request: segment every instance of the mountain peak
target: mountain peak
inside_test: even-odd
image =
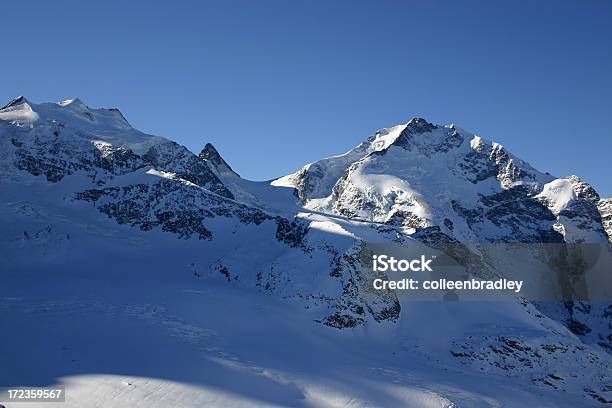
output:
[[[408,131],[412,133],[421,133],[430,132],[436,128],[436,126],[424,119],[420,117],[415,117],[409,121],[406,126],[405,131]]]
[[[32,105],[24,96],[18,96],[0,109],[0,120],[9,121],[27,122],[32,123],[39,119],[38,113],[33,110]]]
[[[219,159],[222,160],[221,156],[220,155],[214,146],[210,143],[206,143],[204,147],[200,153],[199,152],[199,157],[204,159],[211,160]]]
[[[91,121],[104,117],[108,117],[120,127],[132,127],[120,110],[116,108],[92,108],[86,104],[78,97],[71,99],[66,99],[56,103],[59,107],[77,114]]]
[[[205,147],[201,151],[198,156],[202,159],[207,160],[215,166],[219,172],[224,173],[232,173],[237,176],[238,175],[225,161],[221,156],[214,146],[210,143],[206,143]]]
[[[95,121],[95,116],[91,109],[84,103],[78,98],[68,99],[58,102],[57,105],[91,121]]]
[[[63,100],[57,103],[59,106],[64,107],[87,107],[87,105],[86,104],[82,102],[82,100],[78,98],[73,98],[75,99],[69,99]]]
[[[127,126],[131,127],[131,125],[120,110],[117,108],[109,108],[108,111],[109,111],[120,121],[124,122]]]
[[[12,100],[7,104],[1,108],[0,107],[0,111],[8,110],[10,108],[14,108],[21,105],[27,105],[31,104],[29,102],[24,96],[20,95]]]

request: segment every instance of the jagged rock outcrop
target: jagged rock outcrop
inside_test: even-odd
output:
[[[239,176],[226,162],[212,144],[206,142],[205,146],[199,154],[198,157],[211,163],[214,167],[219,173],[230,174],[239,177]]]
[[[205,227],[206,219],[217,217],[235,218],[246,224],[252,223],[257,225],[266,220],[272,220],[271,216],[259,210],[237,203],[215,194],[172,173],[167,173],[158,177],[154,171],[149,180],[98,189],[91,189],[75,193],[75,199],[94,203],[99,211],[116,220],[120,224],[126,224],[139,227],[143,230],[150,230],[159,226],[164,231],[175,233],[181,238],[187,239],[195,236],[200,239],[212,239],[212,233]]]
[[[612,197],[608,198],[602,199],[597,203],[598,210],[600,214],[602,222],[603,227],[606,232],[608,236],[608,238],[612,243]]]

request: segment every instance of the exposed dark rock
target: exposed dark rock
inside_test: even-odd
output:
[[[305,235],[308,231],[308,226],[297,218],[290,222],[284,218],[279,217],[275,219],[277,225],[276,236],[277,240],[284,242],[292,247],[300,247],[305,249],[306,247],[304,240]]]
[[[199,154],[198,157],[204,160],[207,160],[212,163],[215,167],[221,171],[228,171],[238,176],[238,174],[228,165],[215,148],[211,143],[207,143],[204,148]]]
[[[202,160],[185,148],[174,142],[167,142],[158,144],[150,148],[143,157],[147,162],[159,170],[176,173],[181,178],[182,178],[227,198],[234,198],[232,193],[214,173],[208,166],[207,162]]]

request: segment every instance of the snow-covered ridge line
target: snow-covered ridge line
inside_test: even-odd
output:
[[[577,197],[574,188],[582,188],[580,183],[571,183],[540,172],[510,153],[499,144],[470,133],[454,125],[434,125],[421,118],[415,118],[404,124],[382,129],[348,152],[305,165],[296,173],[265,183],[250,182],[237,175],[210,143],[197,156],[184,147],[167,139],[142,133],[132,128],[117,109],[92,109],[77,98],[54,103],[35,104],[19,96],[0,110],[0,117],[13,135],[11,142],[16,154],[15,166],[36,175],[45,174],[48,180],[56,181],[76,171],[85,171],[93,165],[112,172],[105,176],[98,175],[95,183],[102,183],[109,178],[148,165],[157,170],[170,173],[215,193],[269,213],[290,216],[301,208],[360,221],[393,225],[409,235],[423,228],[436,227],[445,235],[461,240],[506,239],[507,233],[484,225],[500,202],[502,191],[512,191],[516,199],[533,201],[528,205],[535,210],[534,217],[541,218],[544,210],[536,209],[537,205],[548,206],[552,214],[543,218],[558,217],[561,210]],[[33,149],[27,149],[21,136],[32,135]],[[566,186],[563,197],[555,194],[560,185]],[[474,206],[481,215],[466,217]],[[560,223],[554,230],[564,235],[566,229]],[[578,239],[598,239],[588,237],[574,229]],[[46,148],[59,150],[51,156],[43,153]],[[494,226],[505,228],[499,221],[493,221]],[[528,239],[520,233],[518,239]]]
[[[37,104],[30,101],[21,95],[0,109],[0,122],[8,122],[20,128],[37,126],[46,127],[59,127],[76,130],[72,136],[92,140],[96,139],[109,142],[116,147],[126,147],[137,153],[142,153],[155,144],[168,139],[143,133],[133,128],[117,108],[91,108],[78,98],[64,100],[56,103],[43,103]]]

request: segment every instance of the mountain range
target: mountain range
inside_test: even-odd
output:
[[[0,383],[12,385],[65,383],[76,391],[68,402],[79,407],[90,395],[118,402],[123,396],[145,406],[139,396],[149,393],[159,398],[146,406],[167,406],[161,396],[177,388],[176,406],[220,405],[305,406],[597,406],[612,403],[612,305],[608,302],[532,302],[519,298],[511,302],[404,302],[392,291],[372,291],[370,275],[361,267],[360,256],[367,243],[394,244],[599,244],[609,252],[612,239],[612,198],[602,198],[588,182],[576,176],[561,178],[539,171],[501,146],[453,125],[435,125],[421,118],[378,131],[345,153],[308,164],[291,174],[267,182],[251,181],[236,173],[210,142],[197,155],[175,141],[135,130],[118,109],[91,108],[79,99],[36,104],[20,96],[0,109],[0,276],[3,281],[0,306],[7,317],[0,330],[29,320],[34,326],[10,336],[0,355],[13,369],[0,375]],[[168,335],[179,343],[167,345],[171,357],[138,366],[138,346]],[[222,368],[207,371],[181,361],[185,343]],[[528,260],[489,259],[477,267],[492,270],[520,266]],[[85,335],[98,321],[109,343],[98,344]],[[122,337],[108,319],[116,319],[130,346],[112,356]],[[46,351],[78,349],[76,361]],[[41,351],[23,362],[12,356],[16,349],[26,354],[33,349]],[[126,328],[131,318],[145,326],[138,334]],[[134,377],[125,385],[115,375]],[[176,383],[202,385],[198,391]],[[186,308],[182,297],[195,296]],[[48,366],[35,375],[31,367]],[[59,325],[45,334],[50,321]],[[260,391],[244,390],[257,383]],[[85,356],[105,354],[100,360]]]

